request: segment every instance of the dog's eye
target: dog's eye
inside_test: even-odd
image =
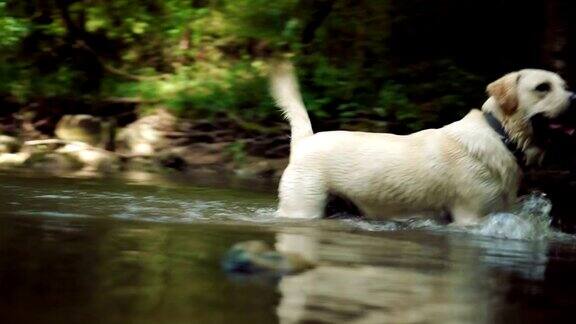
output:
[[[537,85],[534,90],[540,92],[546,92],[550,91],[551,87],[550,83],[546,82],[544,82]]]

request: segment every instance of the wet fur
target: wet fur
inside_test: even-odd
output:
[[[323,216],[330,192],[354,202],[364,216],[374,219],[420,215],[428,217],[448,212],[457,225],[475,224],[487,213],[508,210],[516,199],[521,173],[515,158],[502,142],[498,135],[486,122],[481,110],[472,110],[463,119],[438,129],[429,129],[403,136],[393,134],[340,131],[321,132],[314,134],[300,94],[292,66],[286,62],[273,66],[271,82],[273,96],[291,124],[292,136],[290,161],[280,181],[278,215],[282,217],[303,218],[318,218]],[[500,120],[509,135],[524,151],[530,163],[539,161],[543,153],[532,141],[531,116],[541,113],[553,118],[569,107],[569,92],[565,90],[564,81],[554,73],[540,70],[522,70],[505,76],[487,86],[489,98],[481,109],[491,113]],[[533,87],[542,82],[551,82],[551,91],[545,95],[534,93]]]

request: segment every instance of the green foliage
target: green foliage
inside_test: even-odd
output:
[[[245,142],[241,141],[235,141],[227,146],[225,150],[225,154],[227,154],[229,158],[231,158],[233,163],[237,167],[241,166],[246,162],[247,156],[246,146]]]
[[[6,48],[14,45],[21,41],[24,36],[29,32],[29,25],[27,21],[23,19],[21,19],[7,15],[6,10],[6,0],[0,0],[0,35],[3,35],[0,38],[0,48]]]
[[[266,104],[267,97],[266,79],[259,69],[256,61],[253,65],[241,62],[218,68],[201,66],[190,71],[190,77],[183,77],[184,82],[169,102],[170,107],[184,114],[189,110],[196,112],[203,111],[214,114],[218,113],[233,112],[256,118],[262,113],[266,114],[266,108],[271,106]]]
[[[31,0],[0,0],[0,96],[24,103],[45,97],[69,97],[79,99],[131,98],[141,100],[142,108],[167,107],[183,117],[227,115],[255,123],[281,119],[268,96],[266,73],[266,58],[282,54],[296,60],[305,101],[313,118],[336,126],[355,120],[393,121],[413,130],[457,117],[481,100],[486,78],[443,54],[431,58],[418,56],[421,48],[409,41],[398,43],[398,38],[415,36],[403,26],[418,26],[420,32],[432,27],[418,5],[376,0],[316,0],[308,1],[286,0],[271,1],[257,0]],[[446,2],[458,6],[455,0]]]
[[[295,11],[298,1],[294,0],[279,0],[275,1],[261,0],[238,0],[236,1],[224,1],[224,8],[228,19],[230,19],[229,30],[233,35],[242,37],[262,39],[267,41],[277,46],[288,45],[292,45],[297,46],[302,26],[302,22],[295,15]]]
[[[387,118],[393,117],[400,122],[405,123],[412,129],[417,129],[421,127],[421,113],[417,105],[409,99],[403,86],[392,82],[388,82],[383,86],[379,93],[379,100],[380,108],[376,110],[382,117]]]

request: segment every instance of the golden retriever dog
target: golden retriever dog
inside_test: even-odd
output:
[[[507,74],[487,86],[488,98],[481,110],[473,109],[462,119],[438,129],[427,129],[408,135],[344,131],[328,131],[314,134],[309,117],[302,99],[292,65],[286,61],[273,65],[271,73],[271,93],[291,125],[291,153],[289,163],[280,180],[278,216],[294,218],[322,218],[328,196],[332,194],[343,197],[354,203],[365,217],[372,219],[406,216],[450,214],[455,225],[474,225],[489,213],[508,210],[516,200],[521,174],[520,165],[540,163],[544,150],[537,138],[537,133],[560,127],[558,122],[564,114],[575,109],[569,109],[575,95],[568,91],[564,80],[555,73],[542,70],[527,69]]]

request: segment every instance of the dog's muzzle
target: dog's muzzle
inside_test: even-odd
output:
[[[571,107],[573,107],[575,105],[576,101],[576,93],[572,92],[571,91],[570,95],[569,99],[570,98]]]
[[[569,104],[567,109],[555,118],[549,120],[548,126],[551,130],[563,133],[563,134],[571,136],[576,132],[576,93],[571,92],[569,96]]]
[[[574,135],[576,135],[576,93],[570,92],[568,107],[564,111],[554,118],[550,118],[541,113],[537,114],[530,119],[533,130],[533,144],[542,148],[547,148],[554,142],[570,138]]]

